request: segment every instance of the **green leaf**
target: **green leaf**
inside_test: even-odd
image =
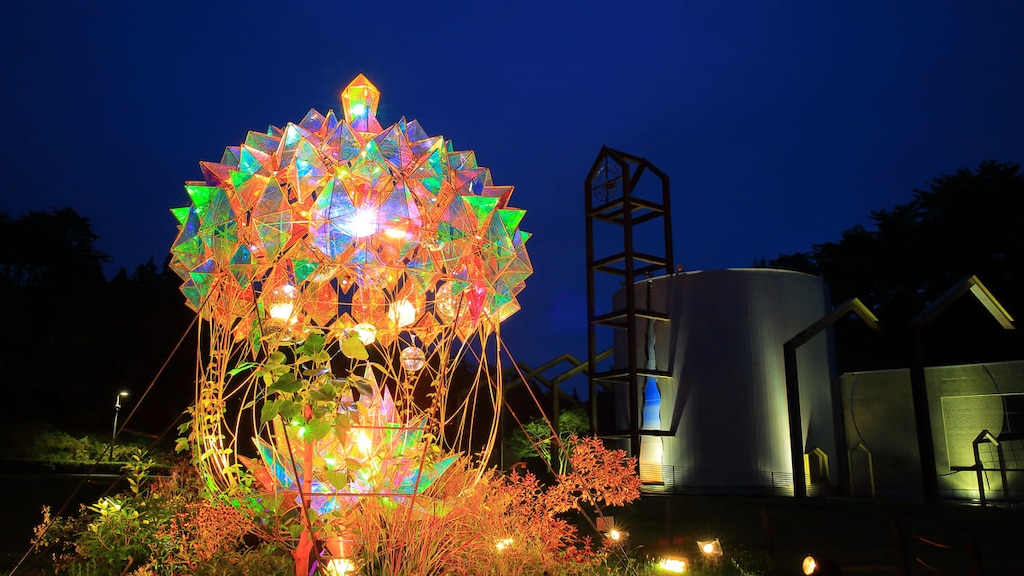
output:
[[[300,389],[302,385],[302,381],[296,379],[292,373],[288,372],[283,374],[272,384],[268,388],[268,394],[272,392],[294,393]]]
[[[371,396],[373,392],[370,382],[367,379],[359,377],[350,377],[350,385],[354,387],[358,390],[361,395]]]
[[[335,434],[340,442],[346,442],[348,433],[351,427],[351,421],[349,415],[346,413],[336,413],[334,417],[334,422]]]
[[[291,400],[282,399],[278,413],[281,418],[287,422],[289,422],[295,418],[301,408],[301,405]]]
[[[318,352],[324,348],[325,338],[321,333],[313,332],[306,336],[306,338],[299,348],[300,353],[311,356],[314,356]]]
[[[323,473],[329,483],[336,489],[340,488],[343,489],[348,485],[348,474],[342,471],[326,468]]]
[[[305,440],[309,441],[313,441],[321,439],[325,437],[331,429],[331,422],[323,418],[314,419],[307,423],[306,427]]]
[[[329,382],[325,382],[324,384],[311,390],[311,398],[315,401],[328,401],[333,400],[337,397],[337,392]]]
[[[190,444],[188,438],[178,438],[175,446],[174,453],[181,453],[186,451],[190,449]]]
[[[260,419],[260,425],[262,426],[277,416],[281,408],[282,400],[279,399],[264,403],[261,410]]]
[[[251,369],[259,365],[254,362],[243,362],[228,372],[229,376],[234,376],[241,372]]]
[[[369,356],[365,347],[359,339],[358,336],[350,336],[342,342],[341,350],[344,355],[349,358],[359,360],[366,360]]]

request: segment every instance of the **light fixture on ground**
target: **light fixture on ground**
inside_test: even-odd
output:
[[[827,558],[817,555],[807,555],[804,559],[801,566],[802,572],[805,576],[834,576],[841,575],[842,571],[838,564]]]
[[[672,557],[662,557],[657,564],[658,568],[663,571],[675,573],[683,573],[686,567],[686,563],[683,559]]]
[[[704,556],[715,559],[720,558],[723,554],[722,546],[719,539],[717,538],[707,541],[698,541],[697,544],[700,551]]]

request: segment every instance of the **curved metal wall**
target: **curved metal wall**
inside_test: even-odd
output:
[[[671,321],[654,323],[656,369],[671,371],[673,378],[659,380],[660,403],[657,428],[675,432],[660,439],[644,437],[641,452],[641,475],[651,479],[654,454],[661,453],[661,477],[669,488],[792,493],[792,469],[782,344],[830,311],[826,287],[820,278],[801,273],[768,269],[727,269],[683,273],[651,279],[649,288],[644,282],[635,285],[638,307],[668,313]],[[831,394],[834,369],[830,354],[829,334],[827,330],[797,349],[804,447],[805,454],[819,447],[833,462],[837,456]],[[648,365],[648,337],[636,343],[640,366]],[[624,338],[616,342],[616,364],[624,365],[626,353]],[[644,383],[640,383],[640,406],[644,406]],[[648,416],[652,390],[647,386]],[[829,483],[836,484],[834,465]],[[637,333],[648,333],[645,325]]]

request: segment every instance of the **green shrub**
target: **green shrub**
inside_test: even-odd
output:
[[[125,467],[129,489],[118,495],[103,498],[69,518],[51,518],[48,508],[43,509],[43,523],[37,527],[33,545],[51,550],[56,574],[100,576],[133,573],[143,575],[195,574],[202,570],[215,570],[209,574],[236,574],[235,566],[262,566],[255,573],[274,573],[277,556],[270,551],[255,550],[242,554],[240,550],[243,538],[255,528],[253,521],[229,503],[202,499],[200,481],[192,466],[182,463],[163,478],[150,478],[150,472],[155,462],[140,451],[134,451]]]

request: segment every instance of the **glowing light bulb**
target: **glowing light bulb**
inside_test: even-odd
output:
[[[403,228],[398,226],[394,226],[386,229],[384,233],[388,238],[397,239],[402,239],[406,237],[406,232]]]
[[[330,560],[327,562],[326,571],[332,576],[341,576],[355,573],[355,566],[353,562],[346,558],[336,558]]]
[[[390,304],[388,314],[388,318],[395,326],[399,328],[407,326],[413,323],[416,318],[416,307],[407,299],[403,299]]]
[[[618,541],[622,538],[622,534],[617,529],[613,529],[608,532],[608,536],[611,540],[616,541]]]
[[[282,321],[286,321],[291,317],[293,309],[293,304],[290,302],[286,302],[282,303],[278,303],[270,305],[269,310],[269,314],[272,319]]]
[[[702,546],[702,550],[705,554],[709,554],[713,552],[714,548],[713,544],[711,543],[704,543]]]
[[[377,215],[376,210],[369,208],[364,208],[356,211],[349,220],[346,227],[353,237],[359,238],[371,235],[376,232],[377,224]]]
[[[352,329],[355,334],[363,345],[366,346],[373,344],[376,338],[376,334],[377,330],[376,327],[368,323],[361,323],[354,326]]]
[[[356,446],[364,456],[368,456],[372,450],[372,442],[371,440],[364,431],[361,430],[356,432],[355,436]]]
[[[295,287],[290,285],[285,285],[274,289],[264,299],[270,318],[277,321],[295,321],[292,317],[294,309],[294,299],[296,291]]]

